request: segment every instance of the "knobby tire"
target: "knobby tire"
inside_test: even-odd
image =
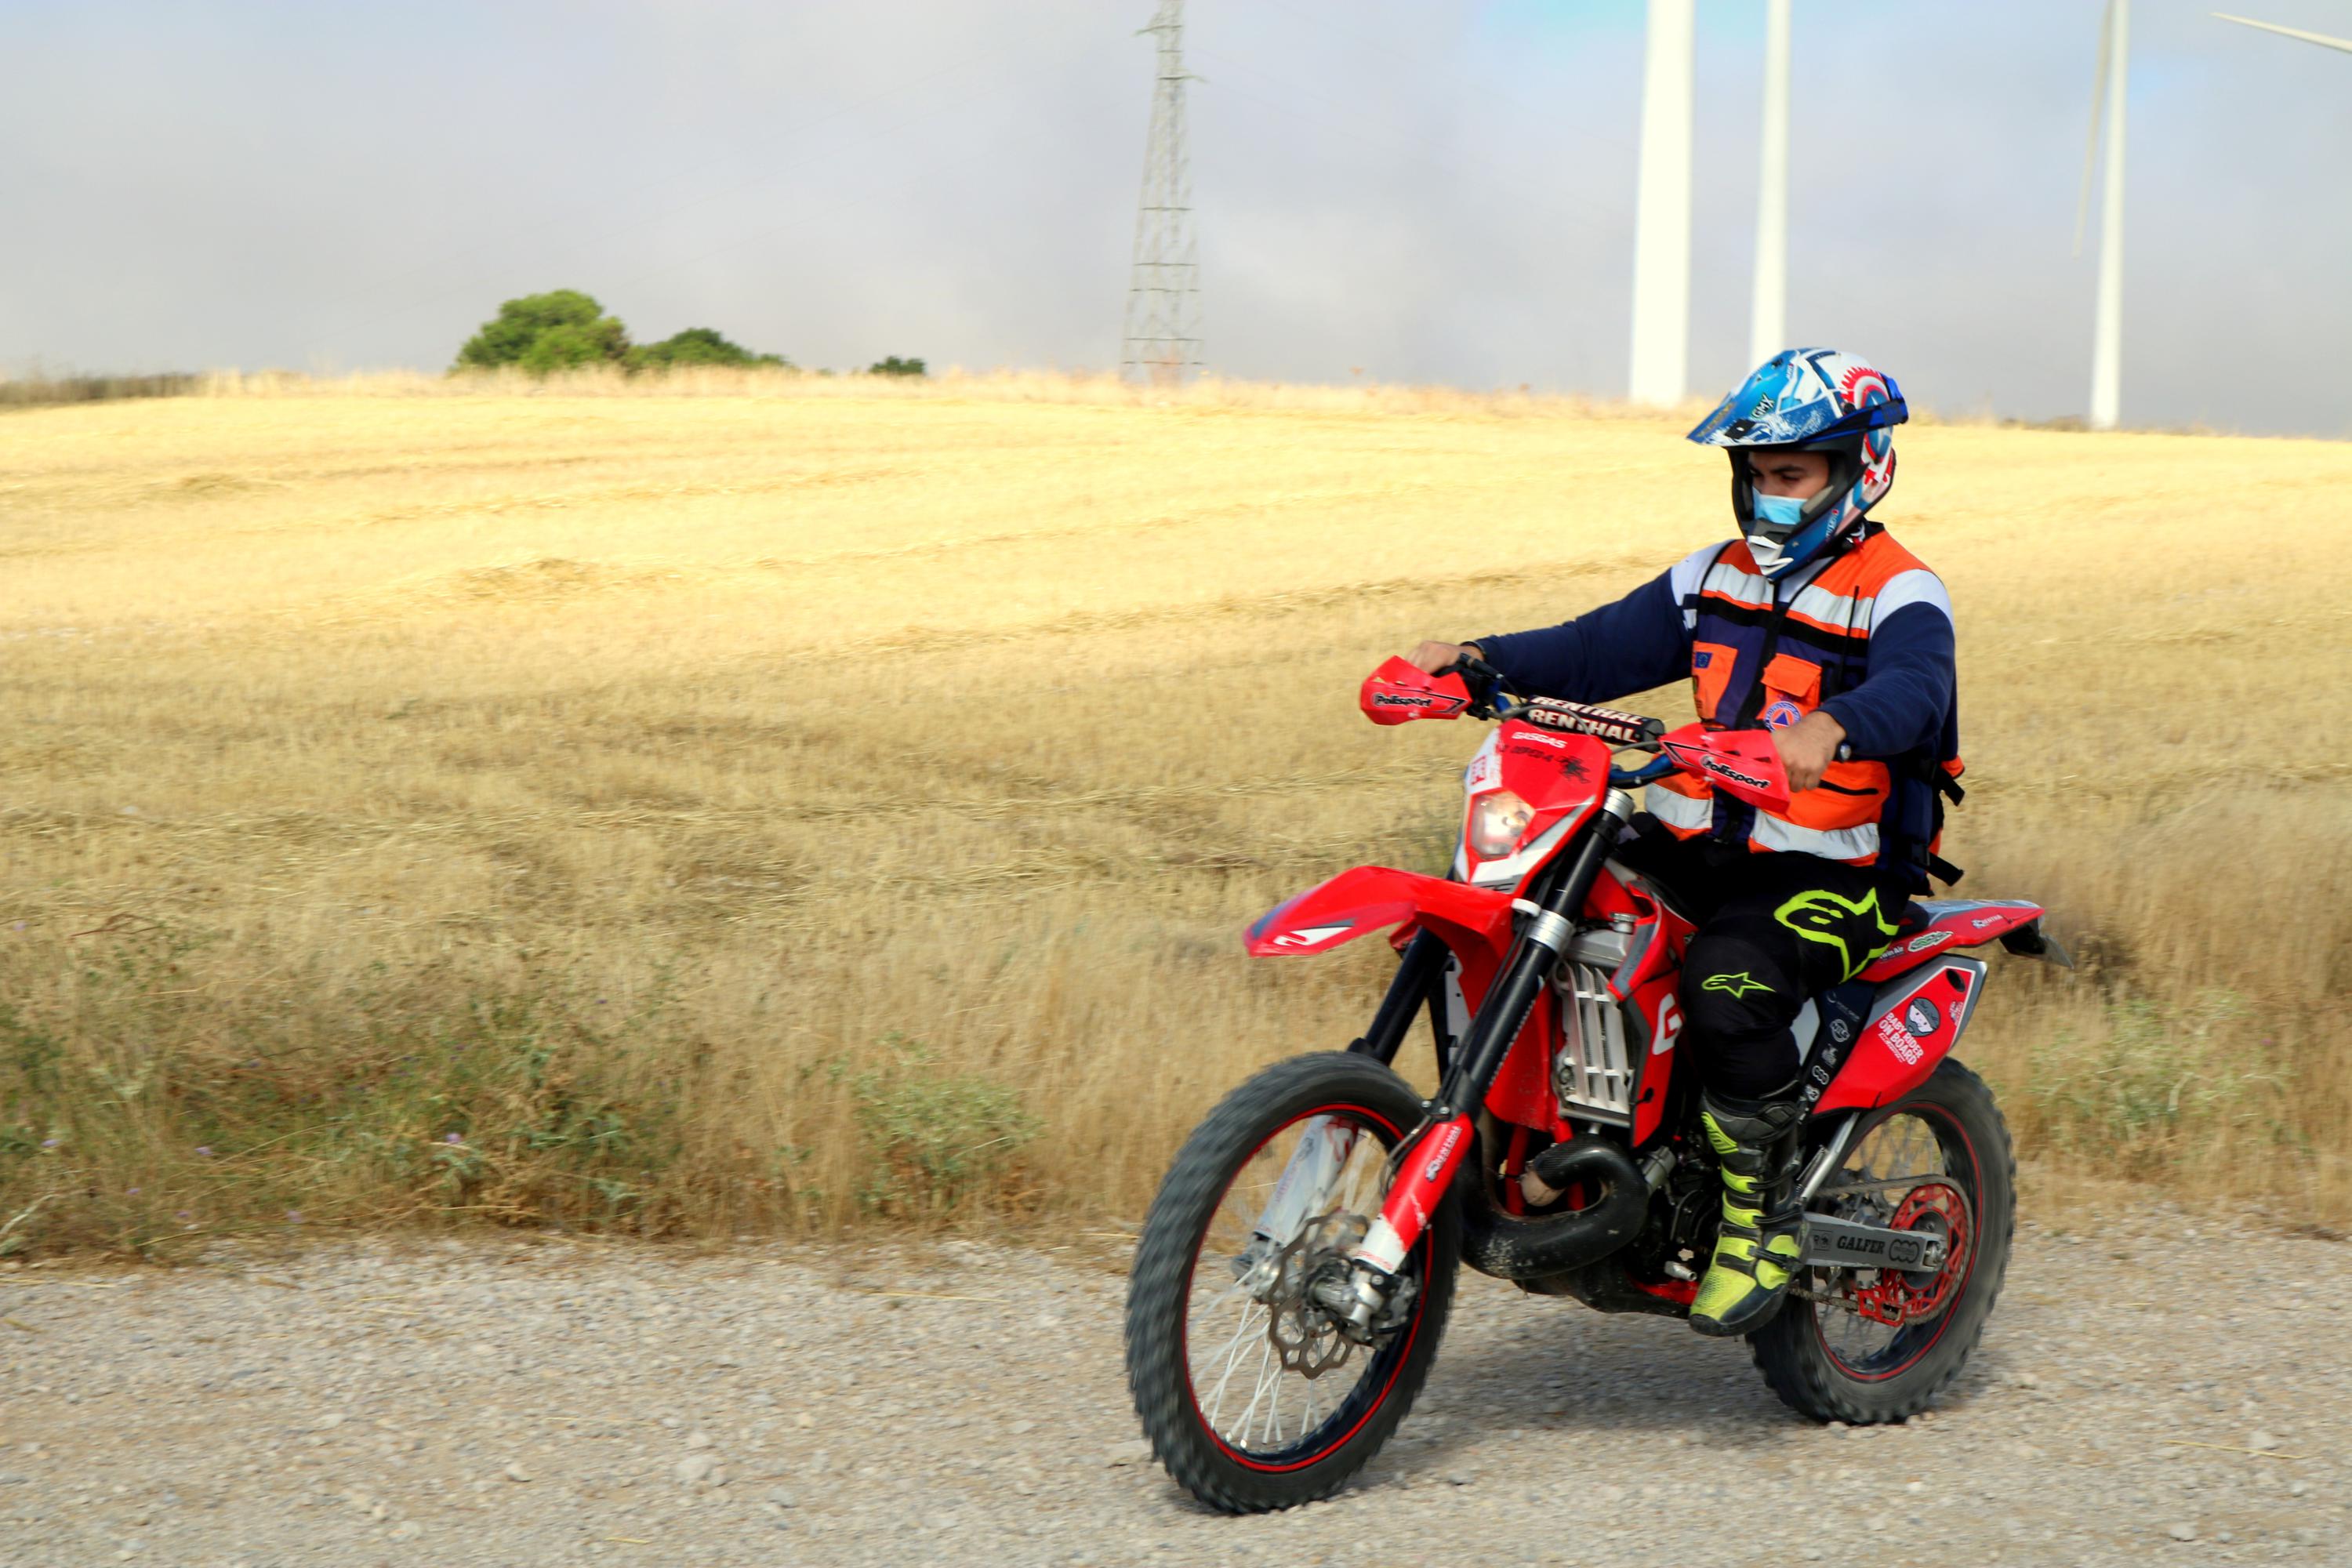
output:
[[[1388,1124],[1384,1143],[1409,1134],[1422,1118],[1424,1102],[1391,1069],[1362,1054],[1328,1053],[1294,1058],[1266,1068],[1230,1093],[1190,1135],[1166,1176],[1145,1220],[1131,1271],[1126,1327],[1127,1367],[1136,1410],[1157,1458],[1173,1479],[1209,1507],[1231,1513],[1254,1513],[1291,1508],[1337,1493],[1382,1447],[1412,1405],[1433,1362],[1450,1311],[1459,1264],[1460,1231],[1455,1203],[1446,1203],[1407,1262],[1421,1281],[1412,1321],[1396,1331],[1402,1357],[1372,1391],[1373,1404],[1309,1460],[1274,1469],[1236,1458],[1209,1428],[1195,1399],[1188,1362],[1187,1327],[1196,1259],[1231,1184],[1268,1141],[1302,1118],[1328,1107],[1358,1107]]]
[[[1942,1325],[1929,1344],[1895,1370],[1866,1376],[1843,1363],[1822,1339],[1814,1303],[1791,1297],[1772,1321],[1748,1336],[1756,1365],[1784,1405],[1818,1421],[1864,1426],[1902,1421],[1927,1407],[1959,1374],[1980,1339],[2006,1275],[2015,1224],[2015,1159],[2007,1127],[1991,1093],[1978,1076],[1956,1060],[1946,1058],[1926,1083],[1905,1099],[1876,1112],[1853,1142],[1857,1151],[1874,1129],[1907,1113],[1919,1114],[1934,1130],[1957,1131],[1973,1155],[1974,1253],[1958,1298],[1935,1321]]]

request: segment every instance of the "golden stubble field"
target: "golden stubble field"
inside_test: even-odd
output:
[[[1723,461],[1678,439],[1686,423],[1519,397],[1209,386],[1171,400],[1046,378],[891,384],[711,378],[468,388],[423,378],[218,386],[214,395],[0,417],[0,1249],[173,1246],[241,1229],[467,1217],[706,1235],[895,1216],[1137,1215],[1176,1140],[1217,1095],[1261,1063],[1349,1040],[1375,997],[1384,948],[1284,964],[1244,958],[1239,927],[1286,893],[1358,860],[1442,864],[1472,727],[1372,728],[1352,707],[1363,671],[1419,637],[1516,629],[1575,614],[1728,531]],[[2070,434],[1925,423],[1906,428],[1888,521],[1948,579],[1958,610],[1969,797],[1947,841],[1974,892],[2041,898],[2086,965],[2074,978],[2007,958],[1965,1054],[1996,1080],[2027,1155],[2046,1173],[2157,1178],[2330,1224],[2351,1215],[2352,773],[2341,747],[2351,661],[2338,564],[2352,509],[2352,445],[2196,437]]]

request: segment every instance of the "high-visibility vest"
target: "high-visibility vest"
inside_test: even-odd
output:
[[[1776,600],[1774,585],[1757,571],[1745,541],[1734,541],[1719,551],[1683,601],[1697,716],[1709,729],[1783,728],[1865,679],[1869,641],[1883,593],[1892,605],[1913,602],[1922,579],[1897,582],[1907,573],[1933,574],[1883,530],[1874,529]],[[1956,703],[1945,714],[1936,742],[1903,757],[1855,759],[1830,763],[1818,787],[1796,794],[1787,813],[1769,813],[1717,794],[1704,779],[1676,771],[1650,784],[1647,806],[1663,826],[1681,838],[1706,835],[1745,843],[1756,851],[1799,851],[1853,865],[1899,867],[1920,887],[1929,870],[1949,881],[1958,873],[1937,857],[1944,798],[1959,798]]]

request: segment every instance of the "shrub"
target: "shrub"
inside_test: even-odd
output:
[[[626,362],[632,370],[659,369],[694,365],[791,367],[791,362],[780,354],[756,353],[730,340],[715,329],[698,327],[686,329],[659,342],[630,348]]]
[[[2105,1038],[2086,1041],[2063,1035],[2035,1059],[2027,1089],[2042,1141],[2132,1174],[2150,1174],[2177,1164],[2197,1150],[2229,1148],[2226,1134],[2249,1132],[2272,1144],[2287,1139],[2286,1079],[2273,1051],[2273,1040],[2259,1034],[2260,1014],[2233,993],[2211,988],[2179,1005],[2139,997],[2109,1005]]]
[[[36,374],[28,378],[0,380],[0,407],[37,406],[132,398],[167,397],[192,395],[199,389],[200,377],[186,373],[155,374],[71,376],[52,379]]]
[[[503,301],[498,314],[460,348],[455,369],[489,369],[510,366],[541,376],[556,370],[625,360],[630,347],[625,327],[617,319],[604,314],[597,300],[577,290],[560,289]]]
[[[982,1075],[944,1070],[931,1047],[894,1034],[880,1041],[881,1066],[848,1078],[850,1096],[873,1162],[860,1201],[873,1212],[900,1216],[941,1215],[1001,1196],[1013,1155],[1040,1131],[1039,1121],[1024,1110],[1017,1091]]]
[[[579,975],[544,971],[527,977],[383,971],[337,982],[307,978],[299,1003],[261,1017],[222,1015],[201,980],[225,942],[216,934],[155,926],[109,935],[107,947],[79,951],[37,1008],[0,997],[0,1256],[81,1246],[152,1255],[220,1237],[326,1225],[473,1220],[663,1235],[687,1222],[675,1194],[688,1176],[689,1124],[701,1085],[701,1048],[672,1016],[666,976],[626,1008],[607,1008]]]
[[[920,358],[907,358],[892,355],[877,362],[868,367],[867,374],[877,375],[916,377],[927,376],[926,362]]]

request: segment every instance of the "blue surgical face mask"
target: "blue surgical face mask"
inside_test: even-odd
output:
[[[1753,498],[1753,510],[1756,522],[1762,526],[1793,530],[1801,521],[1808,498],[1756,494]]]

